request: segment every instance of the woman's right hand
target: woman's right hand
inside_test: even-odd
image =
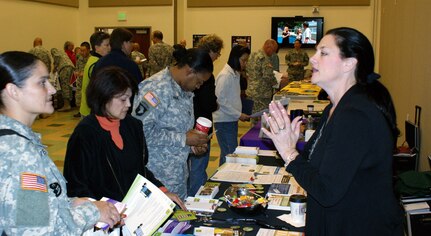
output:
[[[120,214],[112,203],[104,201],[96,201],[92,203],[94,203],[98,209],[100,213],[100,217],[99,221],[102,222],[109,224],[110,228],[111,228],[117,224],[121,219]]]
[[[191,146],[200,146],[207,143],[208,141],[208,135],[202,132],[200,132],[194,129],[190,130],[186,133],[186,145]]]

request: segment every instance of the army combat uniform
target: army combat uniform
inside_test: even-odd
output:
[[[149,74],[150,76],[164,69],[168,66],[173,62],[173,50],[174,50],[172,46],[162,42],[161,43],[157,43],[151,46],[150,46],[148,54],[149,64],[150,70]]]
[[[291,49],[285,56],[285,61],[288,66],[287,73],[288,71],[288,77],[289,81],[296,81],[303,80],[305,72],[304,67],[308,65],[309,61],[309,58],[306,52],[301,50]],[[294,65],[295,62],[300,62],[300,64],[298,65]]]
[[[52,60],[50,52],[48,50],[41,46],[37,46],[33,48],[28,52],[39,58],[46,66],[48,70],[48,72],[51,72],[52,66]]]
[[[272,99],[273,91],[273,86],[277,84],[273,71],[273,68],[269,57],[265,54],[263,50],[259,50],[258,52],[253,52],[250,56],[248,61],[246,70],[249,77],[248,82],[248,86],[246,92],[247,96],[251,98],[254,102],[252,112],[255,113],[267,108]]]
[[[131,54],[131,58],[136,64],[136,60],[142,61],[142,60],[146,59],[145,55],[142,53],[138,51],[132,51]],[[146,60],[142,62],[139,62],[138,66],[140,71],[142,75],[142,78],[146,78],[146,76],[144,70],[145,68],[145,72],[148,68],[148,60]]]
[[[78,107],[81,103],[81,94],[83,75],[85,66],[89,58],[90,57],[84,57],[80,55],[77,55],[76,71],[78,74],[76,81],[76,92],[75,96],[76,100],[76,104],[78,104]]]
[[[5,130],[18,132],[0,136],[0,228],[8,235],[80,235],[84,231],[92,227],[100,217],[100,213],[95,205],[90,202],[74,207],[67,196],[65,179],[48,156],[44,146],[40,141],[40,135],[35,133],[28,127],[19,122],[4,115],[0,115],[0,130]]]
[[[51,51],[54,62],[54,71],[57,71],[59,76],[60,86],[61,86],[62,94],[64,100],[68,100],[70,101],[72,97],[72,92],[70,84],[70,80],[74,72],[75,68],[72,62],[64,51],[59,50],[55,48],[51,49]]]
[[[149,160],[147,166],[162,183],[166,186],[169,191],[179,195],[180,199],[185,199],[187,192],[187,182],[188,174],[187,161],[190,150],[190,146],[186,145],[186,133],[193,128],[194,124],[193,99],[193,93],[184,91],[173,79],[168,68],[165,69],[139,84],[139,91],[135,98],[134,102],[133,115],[142,121],[149,154]]]

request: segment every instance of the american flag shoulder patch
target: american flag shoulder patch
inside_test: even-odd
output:
[[[151,92],[147,92],[143,97],[145,101],[153,107],[157,107],[157,106],[160,102],[160,100]]]
[[[32,190],[36,191],[47,192],[47,182],[45,177],[37,174],[29,173],[21,173],[21,189],[26,190]]]

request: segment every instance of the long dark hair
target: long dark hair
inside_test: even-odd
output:
[[[40,60],[32,54],[26,52],[16,51],[9,51],[1,54],[0,57],[0,93],[4,90],[7,84],[10,83],[14,84],[18,87],[22,88],[25,82],[31,75],[33,70],[36,66],[36,62]],[[5,107],[0,95],[0,108]]]
[[[240,58],[245,54],[249,54],[251,53],[249,48],[241,45],[235,45],[231,50],[227,64],[234,70],[237,71],[241,71],[241,69]]]
[[[390,93],[384,85],[378,81],[380,75],[374,72],[375,61],[373,48],[370,42],[364,34],[354,29],[346,27],[342,27],[329,30],[325,35],[334,35],[336,43],[340,50],[341,58],[357,58],[357,66],[355,72],[356,82],[364,88],[369,98],[383,114],[389,125],[392,131],[394,141],[394,145],[396,145],[396,140],[400,133],[396,123],[396,114],[394,105]]]

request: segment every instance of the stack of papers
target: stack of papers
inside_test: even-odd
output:
[[[211,178],[211,180],[226,182],[241,183],[265,184],[280,183],[286,183],[289,181],[290,175],[286,172],[284,168],[280,167],[259,165],[248,164],[234,163],[225,163],[219,167],[215,174]]]
[[[209,199],[193,197],[188,197],[184,203],[188,210],[190,211],[194,211],[198,215],[201,213],[208,213],[213,214],[216,209],[221,202],[217,199]]]

